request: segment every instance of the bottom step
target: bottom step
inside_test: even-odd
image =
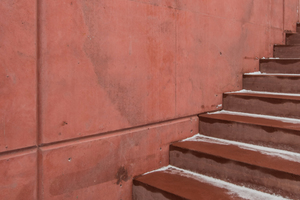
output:
[[[169,199],[176,200],[222,200],[228,199],[233,200],[243,199],[260,200],[280,200],[287,199],[282,197],[268,194],[251,189],[239,186],[206,176],[195,173],[172,166],[169,166],[149,173],[136,178],[133,182],[133,200],[165,200]]]

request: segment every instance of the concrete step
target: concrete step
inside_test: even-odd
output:
[[[170,166],[139,177],[133,180],[133,200],[165,200],[169,199],[176,200],[231,200],[250,199],[279,200],[284,198],[256,191],[248,188],[242,187],[209,177],[178,168]]]
[[[300,94],[278,93],[270,93],[241,90],[243,91],[226,93],[223,96],[223,108],[224,110],[240,112],[268,115],[283,117],[295,118],[300,119]]]
[[[300,43],[300,34],[298,33],[286,33],[286,45],[299,45]]]
[[[288,118],[284,118],[276,117],[265,115],[258,115],[245,113],[225,111],[216,112],[217,113],[199,115],[200,122],[199,123],[199,132],[200,134],[214,137],[252,144],[269,147],[296,152],[300,153],[300,120]]]
[[[243,79],[243,88],[247,90],[258,91],[270,92],[287,93],[300,93],[300,74],[244,74]]]
[[[299,33],[300,33],[300,23],[298,22],[296,26],[296,32]]]
[[[260,59],[260,71],[264,73],[281,73],[296,74],[300,74],[300,59],[296,59],[288,58],[290,59],[285,59],[279,58],[281,59]]]
[[[265,148],[258,146],[218,139],[205,136],[199,135],[197,136],[185,141],[175,143],[170,146],[170,164],[180,168],[184,169],[239,185],[272,194],[277,194],[287,198],[300,199],[300,154],[293,153],[286,151],[281,151],[269,148]]]
[[[273,51],[273,55],[274,57],[285,58],[300,58],[300,45],[274,45]]]

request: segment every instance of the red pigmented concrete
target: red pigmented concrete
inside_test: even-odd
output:
[[[175,73],[174,69],[175,61],[175,36],[170,34],[175,31],[175,11],[168,8],[133,2],[134,1],[114,1],[58,1],[47,1],[42,4],[42,18],[44,22],[42,26],[42,67],[41,75],[42,105],[42,143],[46,143],[61,140],[145,124],[152,122],[174,118],[175,112]],[[76,30],[76,34],[72,31],[70,36],[70,30]]]
[[[37,159],[36,149],[32,150],[28,150],[16,153],[4,155],[0,156],[0,199],[3,200],[37,200],[37,194],[37,164],[36,157]]]
[[[104,199],[131,199],[132,185],[132,180],[134,176],[168,165],[169,161],[169,144],[192,135],[197,132],[199,122],[197,117],[193,117],[172,122],[125,132],[120,132],[110,135],[87,139],[82,141],[66,143],[41,148],[40,173],[40,189],[39,198],[45,200],[49,199],[53,200],[62,199],[66,200],[71,199],[99,199],[99,195]]]
[[[218,105],[222,103],[222,92],[242,89],[242,72],[256,71],[259,57],[272,56],[272,43],[283,43],[283,17],[283,5],[281,1],[267,1],[255,0],[239,1],[235,0],[223,1],[212,0],[192,1],[168,1],[146,0],[135,1],[107,0],[101,1],[65,0],[41,1],[40,31],[41,61],[41,143],[48,143],[152,123],[218,109]],[[298,15],[287,18],[295,24]]]
[[[0,91],[0,152],[32,146],[36,144],[36,96],[36,9],[36,0],[31,0],[25,1],[19,0],[15,1],[7,0],[0,1],[0,11],[1,15],[0,20]]]
[[[295,24],[299,16],[295,10],[299,5],[297,0],[273,1],[251,0],[230,0],[226,1],[212,0],[125,0],[68,0],[16,1],[3,0],[0,4],[0,57],[0,150],[2,157],[10,161],[0,160],[1,177],[0,184],[0,199],[36,199],[37,189],[40,199],[99,199],[99,195],[105,199],[131,199],[132,177],[168,164],[168,146],[170,142],[180,140],[198,132],[198,118],[175,120],[179,118],[219,109],[223,92],[241,89],[243,72],[258,71],[258,58],[272,56],[272,44],[284,43],[283,30],[296,30]],[[23,148],[37,146],[40,158],[38,167],[36,161],[37,153],[29,151],[23,152]],[[129,131],[126,129],[153,123],[158,124]],[[107,132],[111,134],[99,137],[84,137]],[[39,185],[36,189],[36,175],[39,171]],[[5,151],[19,150],[13,154]],[[174,121],[161,124],[169,119]]]
[[[296,24],[291,21],[290,19],[297,19],[298,17],[298,21],[300,20],[299,9],[299,1],[297,0],[285,0],[282,2],[283,1],[278,1],[283,4],[284,4],[284,30],[290,31],[294,32],[296,29]]]

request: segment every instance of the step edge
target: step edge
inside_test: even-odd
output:
[[[295,96],[300,97],[300,94],[296,93],[287,93],[273,92],[257,91],[249,90],[245,89],[241,89],[243,90],[228,92],[223,93],[226,94],[236,94],[241,93],[256,94],[265,94],[272,95],[277,96],[275,95],[282,96]]]
[[[285,95],[274,94],[258,93],[238,92],[240,93],[224,93],[224,96],[236,96],[247,97],[251,97],[259,99],[278,99],[283,100],[296,101],[300,101],[300,94],[299,96]],[[299,97],[299,99],[298,99],[294,97]]]
[[[300,74],[296,74],[280,73],[258,73],[252,72],[254,73],[244,73],[243,76],[263,76],[261,77],[265,76],[269,76],[284,77],[300,77]]]
[[[273,57],[269,57],[267,58],[263,57],[258,60],[263,61],[278,61],[289,60],[293,60],[300,61],[300,58],[287,58]]]

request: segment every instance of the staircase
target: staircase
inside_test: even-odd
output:
[[[218,112],[199,115],[200,127],[199,134],[185,140],[170,145],[170,166],[145,174],[134,179],[133,184],[133,200],[194,199],[192,200],[243,199],[300,199],[300,26],[297,24],[297,33],[286,33],[286,45],[274,45],[274,59],[260,59],[260,72],[245,74],[243,78],[243,91],[225,93],[223,97],[223,110]]]

